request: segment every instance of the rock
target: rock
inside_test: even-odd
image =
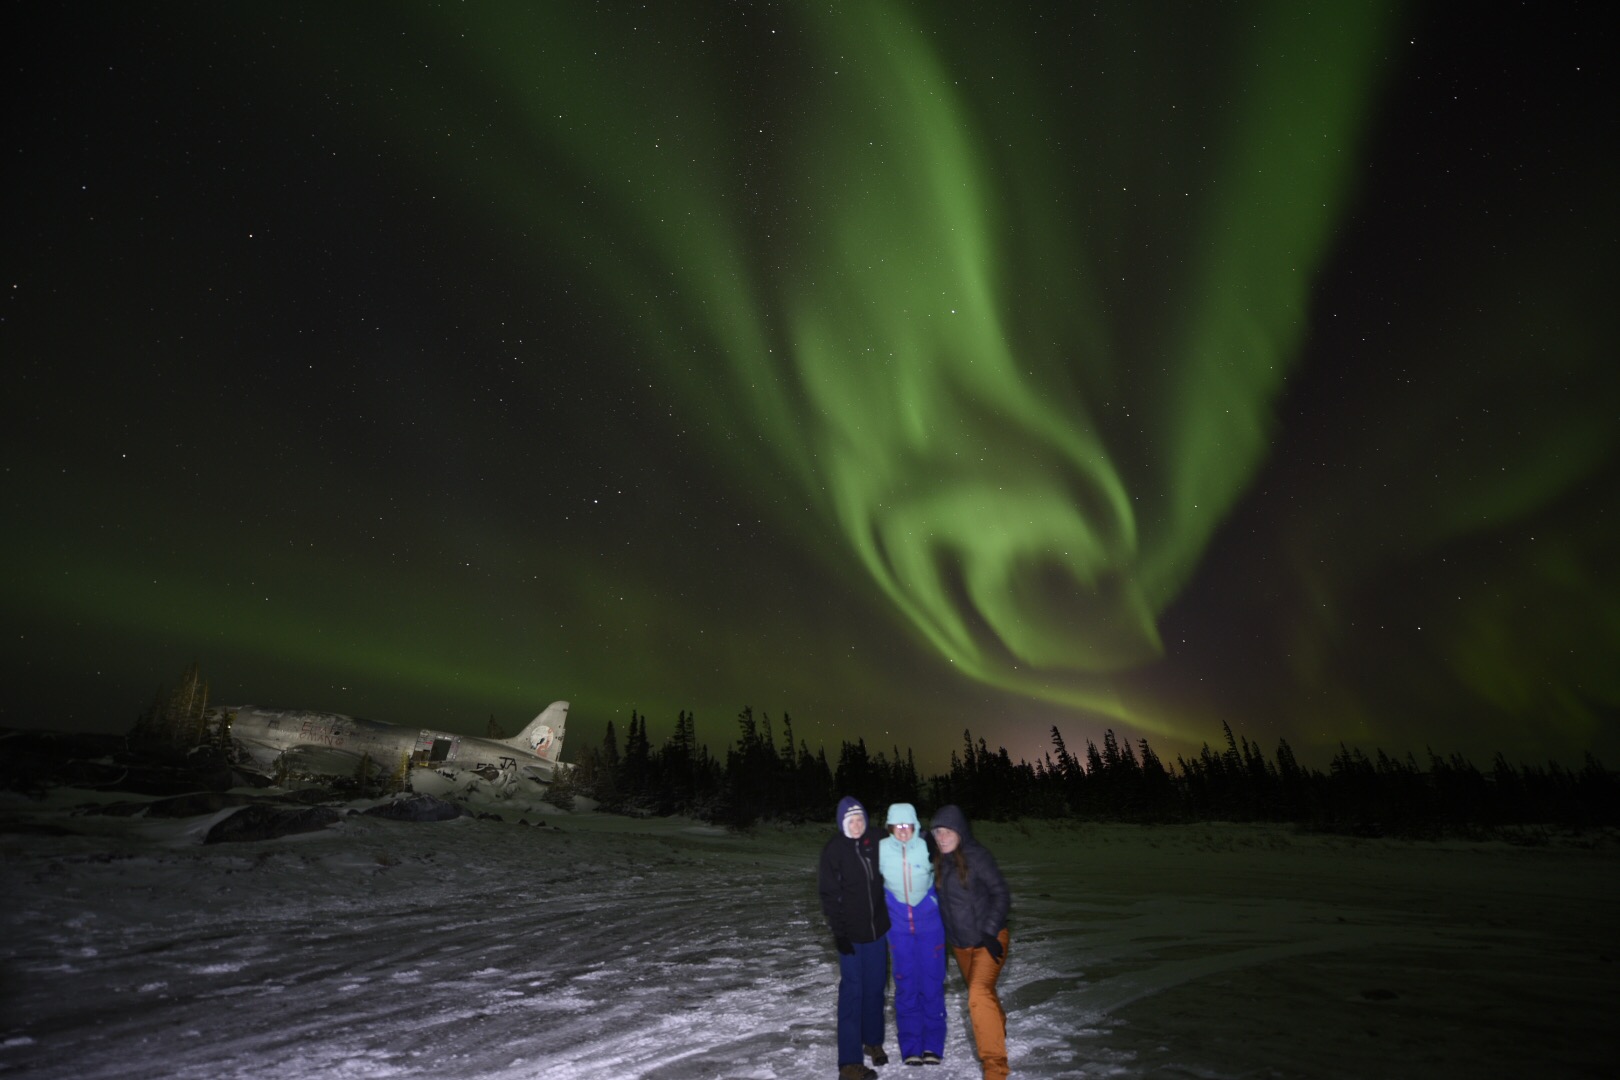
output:
[[[364,815],[381,817],[389,820],[421,822],[449,820],[463,815],[466,811],[457,804],[423,794],[413,794],[396,798],[390,802],[372,807],[364,811]]]
[[[340,814],[331,807],[320,806],[303,808],[280,806],[268,803],[254,803],[217,822],[209,831],[204,840],[205,844],[273,839],[288,835],[320,830],[339,820]]]

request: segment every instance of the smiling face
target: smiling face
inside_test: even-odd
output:
[[[956,831],[945,827],[937,827],[932,830],[935,841],[941,853],[950,854],[956,850],[960,842],[960,836]]]
[[[866,819],[864,815],[858,812],[854,812],[844,817],[844,832],[847,837],[858,840],[866,830]]]
[[[889,826],[890,833],[902,843],[908,842],[915,834],[915,825],[908,823]]]

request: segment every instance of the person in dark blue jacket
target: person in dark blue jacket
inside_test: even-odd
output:
[[[846,795],[839,803],[835,819],[839,832],[827,842],[820,856],[818,882],[821,904],[839,954],[840,976],[838,999],[838,1059],[840,1080],[876,1080],[877,1073],[865,1065],[865,1055],[881,1066],[888,1060],[882,1046],[884,1035],[884,997],[887,980],[887,933],[891,924],[883,893],[876,839],[868,833],[866,808],[857,800]]]

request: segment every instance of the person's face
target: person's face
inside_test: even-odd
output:
[[[907,842],[915,835],[915,826],[908,823],[895,825],[890,827],[890,831],[902,844]]]
[[[857,814],[846,819],[845,826],[846,836],[857,839],[864,835],[866,828],[866,820],[864,815]]]
[[[949,854],[956,850],[960,842],[959,833],[947,827],[935,827],[932,832],[937,846],[942,853]]]

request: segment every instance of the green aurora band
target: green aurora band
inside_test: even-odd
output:
[[[790,710],[812,746],[857,736],[943,756],[963,726],[1032,759],[1057,723],[1074,747],[1112,724],[1174,754],[1232,729],[1324,755],[1350,744],[1515,753],[1612,749],[1620,732],[1620,556],[1612,508],[1620,470],[1612,292],[1617,172],[1580,20],[1442,5],[1109,4],[1013,12],[1003,4],[586,4],[196,5],[108,14],[62,63],[17,69],[41,107],[22,110],[18,184],[40,194],[5,328],[18,358],[2,487],[14,518],[4,537],[16,716],[117,723],[191,659],[227,693],[469,731],[489,708],[518,723],[555,695],[572,698],[582,730],[637,707],[661,725],[694,708],[717,746],[739,705]]]
[[[920,637],[960,671],[991,685],[1167,732],[1175,721],[1130,705],[1108,678],[1160,655],[1156,619],[1191,574],[1208,539],[1252,477],[1265,449],[1270,413],[1305,332],[1309,288],[1347,199],[1388,18],[1374,5],[1307,17],[1277,3],[1233,40],[1218,77],[1227,99],[1201,111],[1194,86],[1165,108],[1184,110],[1193,179],[1129,145],[1130,117],[1106,114],[1164,98],[1161,69],[1141,67],[1087,89],[1079,108],[1101,112],[1077,132],[1039,120],[1038,86],[1006,86],[950,57],[897,5],[858,5],[827,12],[795,8],[810,46],[791,88],[758,71],[753,94],[715,85],[688,29],[689,64],[668,39],[683,27],[577,22],[571,10],[519,11],[468,26],[468,71],[492,72],[500,97],[523,102],[528,130],[499,132],[498,143],[540,150],[503,159],[503,211],[574,254],[660,354],[659,375],[693,407],[724,415],[713,450],[767,486],[788,477]],[[1029,66],[1008,48],[1001,55],[1004,84]],[[1088,200],[1115,223],[1106,237],[1093,230]],[[1137,253],[1174,237],[1189,254]],[[1157,297],[1150,308],[1119,299],[1125,288]],[[1077,169],[1067,139],[1088,140]],[[454,116],[454,103],[435,101],[431,114]]]

